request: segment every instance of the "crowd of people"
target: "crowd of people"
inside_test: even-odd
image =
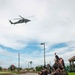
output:
[[[68,74],[65,69],[65,66],[64,61],[61,57],[60,59],[59,57],[55,52],[54,56],[55,54],[55,60],[53,61],[55,61],[52,67],[50,64],[48,64],[45,66],[43,66],[43,68],[41,72],[37,74],[40,75],[68,75]]]

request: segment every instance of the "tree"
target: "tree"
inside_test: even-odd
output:
[[[36,71],[41,71],[43,67],[41,64],[40,66],[36,66]]]
[[[70,66],[68,65],[66,66],[65,67],[66,71],[70,71]]]
[[[11,66],[7,69],[10,69],[12,71],[16,69],[16,66],[12,65],[9,65]]]
[[[0,70],[2,70],[2,67],[0,65]]]

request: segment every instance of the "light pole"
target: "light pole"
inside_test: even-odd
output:
[[[18,53],[18,70],[19,72],[20,64],[20,53]]]
[[[46,66],[45,55],[45,43],[41,43],[41,45],[44,45],[44,66]]]
[[[28,70],[29,68],[29,61],[28,63]]]

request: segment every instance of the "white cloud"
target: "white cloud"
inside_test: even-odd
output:
[[[55,50],[48,53],[47,54],[47,62],[53,61],[54,57],[54,52],[56,52],[57,51],[60,56],[61,53],[61,55],[65,60],[67,63],[68,58],[75,54],[73,49],[75,49],[74,47],[75,35],[75,13],[75,1],[73,0],[72,1],[68,0],[60,0],[62,1],[56,0],[25,0],[12,0],[8,2],[5,0],[1,0],[0,3],[0,34],[0,44],[6,47],[9,47],[13,49],[17,49],[21,50],[21,49],[26,47],[27,46],[29,42],[35,41],[39,43],[41,42],[45,42],[46,44],[46,49],[50,49],[48,48],[55,44],[60,43],[62,42],[67,43],[68,47],[66,48],[59,49],[55,49]],[[21,15],[26,18],[30,16],[35,16],[31,18],[32,17],[28,18],[32,21],[30,23],[24,24],[11,25],[9,22],[9,19],[12,19],[20,17],[17,15]],[[34,62],[34,64],[40,64],[41,61],[43,64],[43,50],[38,58],[34,58],[36,60],[33,60],[33,58],[34,57],[27,56],[25,56],[29,58],[27,62],[30,60],[35,61]],[[33,54],[33,56],[34,56],[40,52],[36,51]],[[5,54],[6,51],[5,50],[1,50],[2,54]],[[70,53],[68,50],[68,49],[72,50]],[[66,54],[69,55],[67,59],[67,57]],[[21,63],[24,65],[24,64],[22,61]],[[50,53],[51,57],[49,55]],[[26,63],[26,60],[25,61]]]

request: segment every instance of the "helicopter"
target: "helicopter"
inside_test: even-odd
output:
[[[22,23],[26,23],[30,21],[31,21],[31,20],[23,18],[23,17],[19,15],[20,18],[16,18],[19,19],[17,22],[11,22],[13,21],[9,20],[10,23],[15,25],[16,24]],[[15,19],[14,18],[14,20],[15,20]]]

